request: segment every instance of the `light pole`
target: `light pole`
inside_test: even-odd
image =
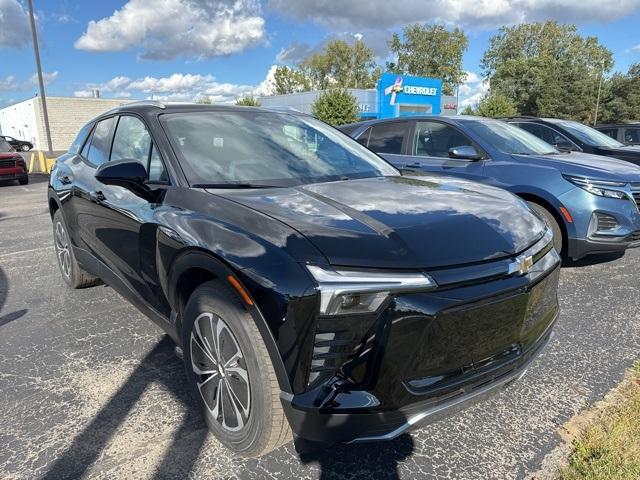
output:
[[[29,13],[32,36],[36,65],[39,87],[40,97],[41,101],[45,127],[45,131],[47,139],[48,154],[52,157],[52,146],[49,122],[46,101],[45,91],[40,58],[34,14],[32,0],[28,0]]]
[[[600,77],[597,94],[597,99],[594,117],[594,121],[593,126],[597,125],[597,121],[599,106],[601,91],[603,81],[604,73],[604,59],[601,63],[601,72]]]

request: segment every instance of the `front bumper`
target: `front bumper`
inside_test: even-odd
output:
[[[281,394],[284,409],[293,431],[297,436],[309,441],[327,443],[358,442],[391,439],[420,424],[437,420],[497,392],[523,375],[531,362],[544,348],[552,336],[552,328],[559,312],[556,293],[559,271],[558,267],[531,285],[524,277],[497,280],[474,286],[464,286],[440,292],[403,295],[394,299],[393,303],[365,334],[366,340],[332,377],[315,384],[309,391],[297,395]],[[333,326],[337,331],[345,328],[344,320]]]
[[[0,168],[0,181],[5,180],[14,180],[26,178],[28,175],[27,171],[19,167],[14,167],[16,168],[10,167],[12,168]]]

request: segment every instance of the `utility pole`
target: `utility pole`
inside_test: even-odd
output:
[[[48,154],[52,157],[52,146],[49,122],[46,101],[45,91],[40,58],[36,28],[32,0],[28,0],[29,13],[33,44],[39,85],[40,99],[41,102],[45,126],[45,131],[47,139]]]
[[[594,121],[593,125],[595,126],[597,125],[597,121],[601,91],[603,81],[604,73],[604,61],[602,61],[601,64],[601,71],[598,89],[597,94],[597,99],[594,117]]]

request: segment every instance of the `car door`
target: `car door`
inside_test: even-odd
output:
[[[415,120],[413,124],[404,160],[405,168],[417,169],[478,180],[483,180],[484,164],[488,157],[479,146],[459,129],[447,123],[435,120]],[[450,149],[465,146],[473,146],[484,158],[475,160],[451,158],[449,154]]]
[[[525,130],[553,146],[559,150],[564,151],[581,151],[582,149],[563,134],[548,126],[532,122],[525,122],[521,123],[515,123],[515,125]]]
[[[80,152],[69,161],[70,172],[58,172],[63,176],[58,179],[63,183],[70,186],[70,193],[65,219],[69,223],[68,227],[72,241],[76,247],[81,249],[77,256],[80,262],[84,263],[102,257],[96,249],[95,236],[95,230],[100,224],[100,220],[96,215],[101,213],[95,209],[96,203],[95,193],[96,189],[95,171],[102,164],[108,161],[115,119],[114,117],[108,117],[97,122]],[[90,253],[90,257],[85,256]]]
[[[170,184],[162,158],[146,126],[141,118],[133,115],[122,115],[117,119],[109,158],[109,162],[130,160],[137,161],[142,164],[147,172],[148,179],[141,188],[129,188],[117,185],[107,185],[95,179],[93,196],[95,216],[99,222],[94,229],[94,237],[95,245],[105,266],[109,271],[104,272],[106,277],[115,275],[124,287],[134,292],[163,315],[168,316],[169,308],[161,292],[155,265],[156,238],[158,225],[155,219],[155,211],[161,207],[163,196]]]

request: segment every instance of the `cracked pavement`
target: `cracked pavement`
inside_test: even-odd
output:
[[[51,223],[46,204],[46,180],[33,176],[30,186],[0,185],[0,406],[0,479],[150,478],[249,479],[382,478],[513,479],[528,478],[541,467],[543,460],[562,441],[556,430],[573,415],[599,399],[621,380],[624,372],[640,355],[640,299],[637,293],[640,250],[629,251],[622,259],[596,258],[562,269],[560,291],[561,312],[554,340],[521,381],[483,403],[477,404],[455,416],[420,428],[391,442],[334,447],[300,458],[291,443],[260,459],[244,459],[231,455],[206,430],[190,399],[179,353],[160,329],[107,286],[74,291],[67,289],[56,267],[51,237]]]

